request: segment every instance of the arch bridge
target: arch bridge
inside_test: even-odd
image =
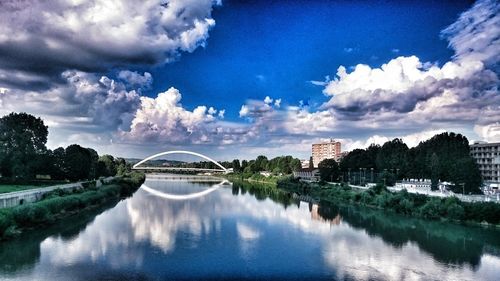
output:
[[[132,168],[134,170],[162,170],[169,171],[167,170],[174,171],[190,171],[211,172],[218,172],[227,173],[231,171],[225,167],[213,159],[205,155],[198,153],[190,151],[178,150],[173,151],[168,151],[159,153],[149,156],[135,164]],[[139,166],[142,164],[152,159],[162,156],[168,155],[171,154],[184,154],[196,156],[202,158],[211,162],[221,169],[198,168],[180,167],[157,167]]]

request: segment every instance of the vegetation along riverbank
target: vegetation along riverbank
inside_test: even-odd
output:
[[[0,209],[0,240],[8,239],[16,236],[25,231],[41,228],[45,227],[59,220],[76,214],[85,210],[93,209],[110,202],[117,201],[134,193],[144,181],[145,177],[143,173],[132,172],[117,178],[110,183],[97,187],[91,184],[86,188],[69,192],[69,191],[58,190],[45,194],[43,199],[34,203],[30,203],[11,208]]]
[[[339,204],[356,204],[378,209],[383,209],[400,214],[434,220],[445,220],[461,222],[468,222],[495,225],[500,227],[500,204],[492,202],[463,202],[455,197],[440,198],[427,196],[422,194],[417,194],[409,193],[405,190],[394,192],[388,191],[383,184],[378,184],[374,187],[367,190],[356,190],[346,184],[323,184],[306,183],[290,177],[284,177],[277,182],[277,187],[281,189],[299,193],[309,195],[322,201]]]

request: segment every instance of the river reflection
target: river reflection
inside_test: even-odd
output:
[[[392,280],[496,280],[500,273],[500,231],[411,219],[356,207],[321,206],[295,201],[283,193],[258,188],[248,184],[233,184],[233,186],[223,186],[202,196],[185,200],[173,200],[139,189],[134,195],[93,218],[75,219],[72,223],[75,227],[71,232],[56,226],[44,233],[33,234],[18,241],[3,242],[0,246],[1,269],[2,279],[27,280],[89,280],[96,279],[119,280],[218,279],[231,279]],[[183,181],[161,181],[148,178],[145,185],[160,192],[177,195],[201,193],[214,187],[214,183],[199,183]],[[8,257],[18,257],[19,261],[13,260]],[[61,235],[65,232],[72,235]]]

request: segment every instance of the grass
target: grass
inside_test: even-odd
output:
[[[302,194],[307,194],[322,201],[334,203],[341,203],[356,204],[378,209],[382,209],[405,215],[423,218],[433,220],[445,220],[486,224],[500,226],[500,204],[492,202],[463,202],[455,197],[440,198],[417,194],[409,193],[405,190],[395,192],[391,192],[380,184],[367,190],[356,190],[346,185],[334,185],[322,186],[319,184],[307,184],[291,178],[287,178],[278,182],[278,187],[289,191],[298,192]]]
[[[2,184],[0,186],[0,194],[4,193],[8,193],[13,192],[27,190],[44,187],[49,186],[52,184],[39,185],[35,185],[7,184],[6,185]]]
[[[14,237],[20,234],[23,230],[41,228],[53,223],[58,220],[78,213],[82,211],[100,206],[114,200],[129,196],[144,182],[145,178],[144,174],[132,172],[132,173],[116,179],[112,183],[104,185],[98,188],[94,185],[90,185],[82,190],[76,190],[72,191],[64,190],[56,190],[46,193],[43,200],[32,203],[25,204],[10,208],[0,209],[0,240]]]

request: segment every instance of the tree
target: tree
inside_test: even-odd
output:
[[[311,156],[309,160],[309,169],[312,169],[310,170],[314,169],[314,166],[313,157]]]
[[[240,172],[241,166],[240,168],[240,163],[239,159],[235,159],[232,161],[233,171],[236,172]]]
[[[67,147],[65,151],[65,163],[67,170],[67,178],[72,181],[82,180],[89,179],[91,168],[92,163],[91,162],[92,157],[89,150],[80,146],[76,144],[74,144]]]
[[[340,173],[339,167],[337,163],[334,159],[325,159],[319,163],[318,166],[321,180],[326,181],[337,181],[339,177]]]
[[[257,172],[262,171],[267,169],[268,160],[266,156],[260,155],[256,158],[255,162],[255,166],[254,171]]]
[[[64,148],[60,147],[59,147],[52,152],[53,158],[52,167],[53,165],[53,171],[51,175],[52,178],[62,180],[60,179],[65,179],[68,171],[67,172],[67,167],[65,163],[66,153]]]
[[[241,165],[241,170],[243,171],[247,168],[248,164],[248,161],[246,160],[242,160]]]
[[[439,159],[436,153],[433,153],[430,160],[431,178],[431,189],[433,190],[437,190],[438,188],[437,189],[439,178]]]
[[[48,127],[44,125],[42,120],[26,113],[11,113],[1,118],[0,119],[0,167],[1,173],[5,176],[10,176],[16,178],[28,179],[34,177],[36,170],[36,161],[32,161],[39,155],[46,151],[45,143],[46,145],[48,134]]]
[[[470,158],[463,158],[465,159],[460,159],[453,164],[451,168],[451,180],[456,186],[452,189],[456,193],[461,193],[465,192],[465,194],[472,193],[480,193],[479,187],[481,184],[481,176],[476,164],[474,160]]]
[[[301,168],[301,161],[299,159],[295,158],[293,158],[290,162],[289,167],[290,165],[291,172],[300,170]]]
[[[89,179],[94,179],[98,177],[98,164],[99,156],[97,152],[93,149],[91,148],[87,148],[88,152],[89,150],[90,158],[90,164]]]
[[[114,157],[110,155],[104,155],[100,157],[99,156],[98,165],[98,175],[107,177],[116,175],[117,171],[117,168]]]
[[[389,170],[396,170],[396,177],[402,176],[407,174],[409,164],[409,160],[408,155],[409,150],[406,144],[401,139],[395,138],[397,139],[387,142],[382,146],[377,154],[376,161],[377,170],[381,171],[386,169]]]
[[[131,166],[130,164],[126,162],[124,158],[116,158],[115,164],[116,162],[117,170],[116,175],[122,176],[131,171]]]

